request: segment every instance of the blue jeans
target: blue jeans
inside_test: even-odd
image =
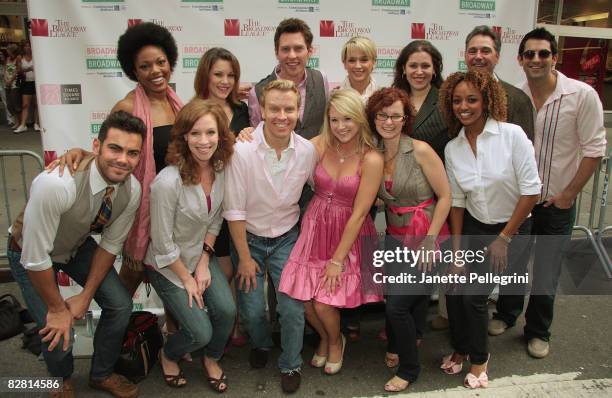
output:
[[[260,237],[247,232],[247,242],[249,246],[251,256],[257,263],[262,271],[256,274],[257,288],[246,293],[238,288],[237,297],[241,320],[250,337],[252,348],[261,349],[270,349],[273,345],[269,323],[266,317],[266,298],[264,294],[264,279],[266,272],[270,275],[274,288],[278,287],[281,275],[290,253],[297,239],[298,233],[297,226],[286,233],[276,238],[270,238]],[[294,299],[283,293],[276,291],[277,305],[276,309],[280,316],[281,338],[281,346],[282,350],[278,364],[282,372],[287,372],[301,368],[302,363],[301,351],[303,343],[304,323],[304,307],[302,302]],[[231,253],[232,260],[236,267],[239,262],[237,252],[232,244]]]
[[[94,294],[94,299],[102,310],[101,316],[96,329],[93,342],[94,348],[90,373],[91,379],[103,379],[110,375],[119,356],[124,336],[132,311],[132,299],[112,267]],[[13,277],[19,285],[30,314],[41,328],[46,326],[47,306],[33,286],[26,270],[20,263],[21,252],[12,250],[7,245],[7,252]],[[84,286],[88,276],[93,256],[98,244],[90,236],[79,248],[75,256],[66,264],[54,263],[53,268],[57,271],[62,270],[80,285]],[[62,348],[63,342],[59,343],[53,351],[48,351],[48,343],[42,342],[42,351],[49,373],[53,377],[70,377],[74,371],[71,346],[66,352]],[[73,330],[71,336],[75,335]]]
[[[219,267],[217,259],[213,257],[208,264],[211,275],[211,283],[204,293],[205,309],[200,309],[194,299],[190,309],[188,305],[188,296],[185,289],[177,286],[160,273],[147,267],[146,269],[147,275],[156,292],[161,299],[165,308],[169,310],[179,323],[179,329],[176,333],[169,335],[164,348],[164,353],[167,358],[173,361],[178,361],[186,354],[206,347],[205,355],[211,359],[218,360],[223,356],[225,345],[231,333],[235,321],[236,309],[231,292],[226,278]]]

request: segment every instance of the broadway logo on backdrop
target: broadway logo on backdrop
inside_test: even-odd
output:
[[[372,5],[371,12],[381,12],[388,15],[405,15],[410,13],[411,0],[371,0]]]
[[[287,11],[291,11],[299,13],[312,13],[320,11],[319,0],[278,0],[277,9]]]
[[[210,11],[214,12],[223,11],[224,7],[223,0],[181,0],[180,8],[186,9],[186,8],[198,11]]]
[[[443,25],[435,23],[430,24],[428,28],[425,23],[411,23],[411,39],[424,39],[434,41],[445,41],[455,39],[459,36],[459,31],[455,30],[449,30],[445,29]]]
[[[377,58],[374,73],[376,75],[388,77],[394,77],[394,70],[396,61],[401,51],[402,47],[381,46],[377,46]]]
[[[191,44],[186,44],[182,46],[181,55],[182,53],[182,61],[183,73],[194,73],[199,64],[199,62],[203,54],[211,48],[216,47],[220,47],[220,45]]]
[[[122,77],[123,75],[119,61],[116,57],[117,51],[117,46],[90,45],[86,47],[85,55],[85,59],[87,74],[95,74],[100,76],[113,78],[118,77]]]
[[[63,105],[82,104],[82,90],[80,84],[40,84],[40,94],[41,104],[46,105]]]
[[[242,24],[239,19],[224,19],[224,36],[233,36],[262,37],[275,34],[276,26],[274,25],[263,25],[259,20],[251,18],[247,18]]]
[[[337,24],[332,20],[320,20],[320,37],[348,37],[368,35],[371,34],[371,27],[367,26],[361,26],[351,21],[347,21],[345,20],[341,21]]]
[[[126,11],[127,7],[125,4],[125,0],[81,0],[82,5],[81,6],[82,9],[94,9],[103,12],[109,12]]]
[[[30,20],[31,32],[32,36],[39,37],[69,38],[76,38],[87,31],[87,27],[83,25],[73,25],[68,20],[54,19],[50,25],[48,19],[42,19],[34,18]]]
[[[145,19],[131,18],[133,19],[128,19],[127,23],[128,27],[134,26],[143,22],[151,22],[165,28],[172,33],[183,32],[183,25],[167,25],[163,20],[154,18],[149,19]]]
[[[458,13],[461,15],[468,15],[472,16],[476,18],[491,18],[495,16],[496,6],[496,0],[459,0],[459,6]]]
[[[515,44],[519,44],[522,39],[524,35],[509,27],[502,28],[501,26],[491,26],[492,30],[497,34],[500,39],[502,43]]]

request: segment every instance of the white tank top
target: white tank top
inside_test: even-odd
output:
[[[21,64],[22,69],[26,69],[32,67],[33,67],[33,59],[29,61],[22,57]],[[25,81],[35,81],[35,76],[33,68],[32,70],[25,72]]]

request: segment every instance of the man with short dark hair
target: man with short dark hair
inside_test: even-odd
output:
[[[537,28],[526,34],[520,43],[518,60],[528,80],[520,86],[530,100],[535,120],[535,131],[534,144],[539,173],[543,186],[540,198],[532,213],[532,234],[535,238],[535,252],[531,292],[525,316],[526,324],[524,331],[528,344],[528,353],[534,358],[543,358],[549,354],[549,329],[552,324],[555,294],[561,269],[563,247],[571,235],[575,213],[575,199],[594,172],[606,150],[606,134],[603,122],[603,108],[597,92],[589,85],[567,77],[555,69],[558,57],[556,40],[552,34],[543,28]],[[489,324],[489,334],[498,335],[514,325],[523,308],[525,295],[505,295],[500,287],[500,295],[497,305],[497,312]]]
[[[465,62],[468,69],[476,69],[491,74],[496,77],[503,87],[507,96],[507,122],[519,125],[527,135],[530,140],[533,140],[533,117],[529,98],[518,88],[500,79],[495,75],[494,70],[499,60],[501,48],[501,41],[496,32],[492,30],[489,26],[482,25],[476,27],[467,35],[465,43]]]
[[[120,253],[140,202],[141,185],[131,174],[140,158],[142,144],[146,129],[142,120],[124,112],[117,112],[106,117],[93,144],[93,156],[83,159],[74,175],[65,172],[61,177],[58,169],[49,173],[44,171],[34,179],[26,207],[12,226],[9,234],[8,255],[12,273],[18,283],[31,314],[41,329],[43,356],[51,377],[63,377],[63,390],[56,396],[73,397],[74,393],[71,378],[74,368],[71,346],[73,319],[83,319],[93,298],[103,310],[94,336],[94,347],[89,382],[92,388],[104,390],[119,398],[129,398],[138,396],[138,386],[112,371],[119,356],[125,331],[132,311],[132,300],[113,267],[116,255]],[[56,282],[56,273],[61,270],[83,287],[82,292],[66,299],[62,298]],[[92,238],[92,234],[101,234],[99,244]]]
[[[251,127],[256,127],[263,120],[260,105],[263,89],[271,80],[282,79],[292,81],[296,86],[302,99],[299,110],[299,119],[295,128],[296,133],[308,139],[318,135],[324,119],[325,107],[329,91],[327,77],[323,72],[307,66],[309,59],[313,52],[312,42],[314,38],[309,26],[303,20],[296,18],[289,18],[280,22],[276,30],[274,38],[275,52],[278,64],[270,75],[258,82],[251,90],[248,99]]]

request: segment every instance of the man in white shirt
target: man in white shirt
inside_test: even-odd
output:
[[[112,371],[119,356],[125,331],[132,311],[132,300],[113,267],[116,255],[120,253],[140,203],[141,184],[131,175],[140,158],[141,148],[146,129],[142,120],[124,112],[110,114],[101,126],[98,137],[93,144],[94,155],[84,160],[73,176],[67,173],[60,177],[58,168],[50,173],[44,172],[38,175],[32,183],[29,199],[24,210],[13,225],[9,234],[8,257],[14,278],[19,284],[30,312],[41,329],[43,354],[50,376],[64,378],[63,389],[59,396],[72,397],[74,393],[71,378],[74,369],[71,345],[73,319],[83,319],[93,298],[103,310],[94,337],[94,346],[89,383],[92,388],[100,389],[122,398],[137,397],[139,387]],[[61,270],[83,287],[82,292],[66,299],[61,296],[56,281],[56,272]],[[101,233],[100,244],[96,243],[91,234]]]
[[[528,80],[521,87],[531,100],[535,123],[534,145],[539,174],[543,185],[540,198],[532,213],[533,221],[532,235],[536,236],[532,288],[525,316],[526,322],[524,332],[528,342],[528,353],[535,358],[543,358],[549,354],[550,327],[553,319],[554,299],[561,267],[563,246],[571,234],[575,212],[575,199],[595,170],[606,150],[606,143],[602,104],[596,91],[587,84],[567,77],[554,69],[558,58],[556,41],[553,35],[544,28],[537,28],[526,34],[520,43],[518,60]],[[489,334],[498,335],[514,324],[524,306],[524,295],[500,295],[497,305],[497,312],[489,325]]]
[[[294,132],[299,113],[300,95],[294,83],[287,80],[273,80],[263,89],[261,102],[263,120],[254,131],[252,142],[240,142],[236,144],[234,155],[226,170],[226,180],[224,202],[224,216],[228,221],[233,242],[232,251],[232,260],[237,269],[239,313],[251,340],[252,348],[249,360],[252,368],[262,368],[266,366],[269,350],[273,345],[265,310],[265,299],[263,285],[266,272],[271,278],[272,288],[278,287],[282,270],[297,239],[300,209],[298,203],[303,188],[315,167],[317,156],[314,145]],[[281,385],[284,392],[291,393],[298,389],[301,381],[300,369],[302,364],[301,355],[304,325],[304,310],[303,303],[277,291],[277,310],[280,315],[282,353],[279,358],[279,367],[281,371]]]

